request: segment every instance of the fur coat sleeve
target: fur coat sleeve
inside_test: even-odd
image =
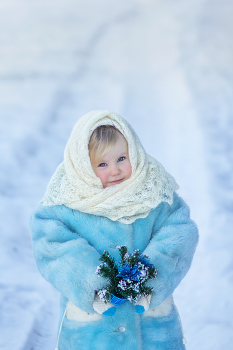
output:
[[[91,245],[86,240],[73,230],[70,217],[68,219],[67,210],[64,206],[56,206],[52,207],[40,206],[32,216],[30,224],[31,228],[33,245],[33,251],[37,266],[42,276],[48,281],[63,295],[71,301],[74,305],[91,314],[95,312],[92,306],[92,302],[94,297],[94,291],[104,287],[106,285],[106,281],[95,273],[96,268],[99,264],[100,255],[95,248]],[[69,208],[69,213],[73,212]]]
[[[162,204],[157,220],[155,220],[152,231],[152,237],[143,253],[149,257],[151,262],[158,270],[158,276],[147,284],[153,287],[153,296],[150,304],[150,308],[154,308],[161,304],[168,296],[170,296],[186,274],[190,267],[192,260],[198,241],[198,232],[196,224],[190,219],[190,213],[189,208],[185,202],[174,192],[174,200],[172,206]]]

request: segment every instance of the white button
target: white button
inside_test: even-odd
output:
[[[125,327],[119,327],[119,331],[124,332],[125,331]]]

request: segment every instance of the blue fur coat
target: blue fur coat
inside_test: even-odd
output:
[[[31,221],[31,228],[34,254],[38,268],[43,277],[53,285],[61,294],[61,320],[66,308],[67,312],[63,324],[59,342],[59,350],[184,350],[181,326],[176,308],[173,302],[172,294],[189,269],[198,240],[198,232],[195,223],[190,219],[188,205],[174,192],[174,200],[171,206],[167,203],[163,202],[150,212],[146,218],[137,220],[131,224],[125,224],[105,218],[91,215],[70,209],[63,205],[50,207],[40,206],[32,216]],[[99,259],[104,250],[108,250],[115,259],[119,260],[117,245],[126,245],[129,251],[139,249],[150,258],[150,262],[159,270],[157,278],[147,283],[154,288],[149,310],[140,315],[136,313],[133,304],[128,302],[118,307],[114,316],[99,315],[94,310],[92,306],[95,291],[106,286],[106,281],[95,273],[97,267],[100,263]]]

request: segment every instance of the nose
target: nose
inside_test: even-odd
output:
[[[120,174],[120,170],[118,164],[119,163],[112,165],[110,171],[110,175],[112,176],[116,176]]]

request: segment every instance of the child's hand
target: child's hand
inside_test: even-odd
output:
[[[142,295],[139,299],[135,305],[135,312],[139,314],[141,314],[149,309],[149,305],[151,300],[151,296],[153,296],[151,294],[146,297]]]
[[[97,313],[102,314],[108,316],[112,316],[114,315],[116,311],[116,307],[111,303],[109,302],[105,302],[100,299],[97,293],[94,298],[93,304],[92,304],[94,309]]]

